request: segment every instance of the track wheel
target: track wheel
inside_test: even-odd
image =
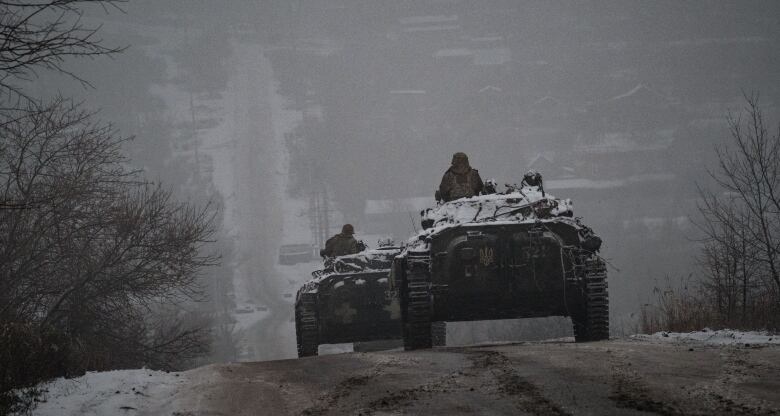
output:
[[[432,344],[434,346],[446,346],[446,322],[442,321],[431,322]]]
[[[572,317],[576,342],[581,342],[605,340],[609,338],[609,312],[606,269],[604,262],[595,255],[587,255],[580,258],[580,269],[582,274],[583,296],[580,310]]]
[[[432,348],[432,333],[431,328],[432,300],[430,290],[430,275],[427,261],[407,257],[406,264],[405,283],[403,293],[404,331],[403,337],[405,350],[412,350],[428,348]]]
[[[319,330],[317,309],[316,294],[302,294],[300,300],[296,308],[296,332],[298,357],[316,356],[318,354],[319,336]]]

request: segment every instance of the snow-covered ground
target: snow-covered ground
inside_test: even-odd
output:
[[[653,341],[680,342],[694,342],[717,345],[755,345],[780,344],[780,335],[763,332],[746,332],[726,329],[722,330],[707,330],[684,333],[668,332],[658,332],[651,335],[636,335],[632,336],[633,339]]]
[[[433,415],[512,414],[561,414],[548,409],[562,409],[568,414],[645,414],[648,409],[672,409],[663,414],[705,414],[709,415],[776,414],[780,411],[780,379],[777,368],[780,351],[775,335],[734,331],[703,331],[685,334],[657,334],[582,344],[566,339],[413,351],[390,351],[346,354],[290,360],[210,365],[181,373],[164,373],[140,369],[88,374],[72,380],[57,380],[49,385],[45,400],[32,414],[37,416],[114,415],[289,415],[312,414],[418,414]]]
[[[90,372],[81,377],[73,379],[58,379],[46,385],[42,400],[33,414],[38,416],[107,415],[140,414],[152,411],[162,403],[169,401],[181,387],[188,384],[190,380],[184,373],[170,373],[140,369],[103,372]]]

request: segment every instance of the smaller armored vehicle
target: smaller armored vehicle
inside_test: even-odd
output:
[[[297,293],[295,304],[295,319],[298,357],[317,355],[319,344],[366,343],[402,339],[401,314],[397,291],[390,287],[389,274],[393,259],[402,249],[387,244],[377,249],[367,249],[358,253],[326,260],[325,268],[312,273],[313,278],[302,286]],[[433,345],[444,345],[446,336],[446,325],[443,321],[432,324]],[[386,342],[373,345],[393,345]]]
[[[609,334],[607,285],[605,264],[597,254],[602,242],[592,230],[573,217],[573,206],[570,200],[557,199],[544,192],[540,175],[532,171],[521,186],[508,186],[506,192],[464,198],[442,203],[421,213],[423,230],[411,239],[393,262],[391,277],[392,288],[398,290],[403,322],[404,349],[430,348],[432,344],[432,323],[439,321],[467,321],[559,316],[571,316],[576,342],[607,339]]]
[[[313,278],[298,290],[295,305],[295,316],[297,343],[299,357],[317,355],[319,344],[327,344],[361,342],[401,338],[400,310],[396,293],[390,290],[388,278],[393,257],[401,251],[398,247],[384,247],[373,250],[365,250],[359,253],[338,257],[327,261],[325,269],[312,272]]]

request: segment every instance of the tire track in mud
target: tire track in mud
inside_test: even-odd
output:
[[[513,370],[511,361],[501,353],[494,351],[459,350],[460,353],[465,354],[471,363],[470,367],[443,376],[430,383],[399,391],[368,403],[368,410],[372,411],[383,410],[397,410],[402,407],[409,406],[422,399],[429,399],[444,393],[453,393],[477,390],[487,396],[510,398],[517,410],[539,415],[570,415],[552,401],[543,396],[537,387],[521,377]]]
[[[654,396],[652,390],[646,385],[642,381],[641,377],[635,372],[619,365],[613,365],[612,370],[612,393],[608,398],[614,402],[616,407],[635,410],[666,416],[678,416],[686,414],[682,411],[677,403],[669,403]]]
[[[511,361],[504,355],[496,351],[468,351],[474,369],[483,369],[492,374],[499,394],[513,399],[515,405],[519,410],[538,415],[570,415],[552,401],[545,397],[537,386],[517,374],[513,369]]]
[[[324,396],[319,399],[319,403],[311,407],[304,410],[300,415],[307,416],[316,416],[325,415],[334,410],[337,409],[340,401],[350,395],[355,388],[366,385],[370,379],[375,376],[370,375],[349,377],[338,384],[333,391]]]
[[[772,407],[770,403],[744,393],[737,393],[734,387],[741,382],[752,379],[756,367],[761,365],[750,361],[748,350],[742,347],[725,347],[720,354],[724,364],[721,374],[715,382],[707,386],[701,386],[693,392],[702,400],[708,402],[710,408],[723,415],[780,415],[780,409]]]
[[[650,388],[644,383],[640,374],[632,368],[629,359],[624,355],[614,351],[610,351],[611,381],[612,394],[607,397],[615,403],[616,407],[667,416],[677,416],[686,414],[681,409],[679,403],[671,402],[669,397],[658,398]]]
[[[597,344],[553,343],[455,347],[407,352],[354,353],[277,362],[230,365],[215,380],[213,368],[201,373],[204,378],[174,400],[193,404],[173,410],[190,411],[197,409],[238,414],[291,414],[313,416],[349,415],[463,415],[480,414],[503,415],[714,415],[780,415],[780,399],[776,394],[780,379],[780,347],[744,348],[611,341]]]
[[[350,414],[367,415],[397,411],[414,407],[427,406],[433,401],[434,408],[464,394],[473,394],[488,398],[483,404],[492,402],[496,399],[508,399],[514,409],[520,412],[543,415],[569,415],[564,410],[542,395],[538,387],[521,377],[513,370],[511,361],[501,353],[493,351],[478,351],[460,350],[455,352],[465,355],[469,363],[468,367],[455,369],[413,386],[392,391],[386,389],[386,394],[371,392],[376,386],[373,380],[378,377],[398,375],[392,371],[401,361],[390,359],[378,364],[366,372],[343,380],[319,399],[317,404],[303,411],[300,415],[309,416],[316,416]],[[459,405],[464,410],[469,408],[469,403],[465,402]]]
[[[780,410],[761,400],[734,393],[732,387],[750,375],[749,369],[754,365],[747,362],[747,351],[729,348],[722,352],[723,367],[719,377],[713,383],[697,384],[687,390],[688,397],[683,399],[672,397],[673,392],[655,390],[644,381],[642,375],[632,369],[629,360],[621,354],[613,354],[611,360],[612,369],[611,374],[612,393],[609,397],[618,407],[666,416],[701,415],[780,415]]]
[[[397,361],[391,358],[382,360],[364,373],[349,377],[341,381],[330,391],[320,397],[315,405],[303,410],[301,416],[320,416],[330,414],[344,414],[355,406],[342,406],[342,401],[350,396],[359,388],[368,384],[373,379],[379,377],[384,373],[386,368],[393,364]]]
[[[429,383],[422,384],[414,387],[393,392],[388,391],[387,395],[380,397],[369,402],[364,409],[366,414],[369,415],[377,411],[383,411],[394,410],[411,405],[420,400],[427,398],[432,398],[437,395],[465,389],[457,379],[458,375],[464,373],[456,371],[446,375],[440,376]]]

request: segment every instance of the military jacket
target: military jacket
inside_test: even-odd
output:
[[[471,197],[477,195],[482,191],[483,185],[482,179],[476,169],[470,168],[462,173],[457,173],[451,166],[443,176],[439,189],[440,195],[444,202],[466,197]]]
[[[321,252],[322,255],[328,257],[335,257],[360,252],[357,241],[353,236],[349,234],[340,233],[326,240],[325,248]]]

